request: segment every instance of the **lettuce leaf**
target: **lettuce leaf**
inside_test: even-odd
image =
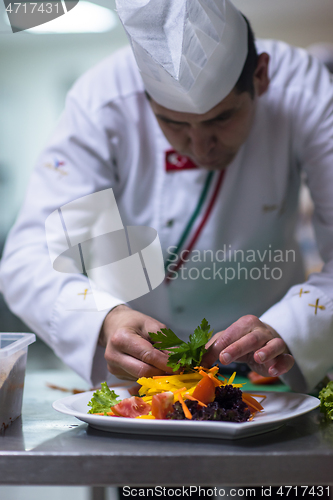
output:
[[[327,385],[327,386],[322,389],[319,394],[320,404],[320,411],[325,414],[327,419],[332,420],[333,420],[333,381],[330,381]]]
[[[92,398],[88,404],[91,408],[88,412],[89,414],[98,413],[104,413],[105,416],[110,411],[111,407],[121,402],[118,400],[119,396],[112,390],[108,387],[106,382],[102,382],[100,390],[96,390],[93,395]]]

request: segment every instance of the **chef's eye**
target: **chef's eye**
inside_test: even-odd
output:
[[[189,125],[185,122],[180,122],[169,120],[161,119],[162,122],[169,127],[175,130],[179,130],[184,128]]]
[[[222,123],[226,122],[232,118],[232,113],[227,113],[229,114],[222,115],[218,117],[217,117],[215,121],[220,122],[218,123]]]

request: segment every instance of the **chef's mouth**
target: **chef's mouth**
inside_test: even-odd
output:
[[[203,168],[219,168],[220,165],[224,163],[222,159],[220,158],[212,160],[210,159],[201,159],[196,157],[192,155],[187,155],[198,167]]]
[[[234,159],[237,153],[238,152],[231,152],[220,156],[218,159],[210,160],[200,160],[192,157],[192,161],[200,168],[202,168],[208,170],[225,170]]]
[[[231,151],[222,153],[216,158],[212,159],[208,158],[198,158],[192,154],[184,151],[179,153],[184,155],[191,159],[196,166],[202,169],[211,170],[223,170],[228,167],[228,166],[233,160],[236,155],[237,151]]]
[[[217,161],[199,161],[198,164],[204,168],[221,168],[221,160]]]
[[[224,161],[220,159],[219,160],[211,161],[202,161],[194,160],[194,161],[198,167],[203,169],[210,170],[222,170],[224,169],[229,165],[230,161]]]

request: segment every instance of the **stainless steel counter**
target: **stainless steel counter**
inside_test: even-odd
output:
[[[70,372],[50,371],[27,373],[22,417],[13,423],[0,438],[0,484],[69,485],[165,485],[213,485],[222,484],[226,486],[293,485],[333,485],[333,423],[325,423],[318,410],[292,420],[280,429],[257,436],[233,441],[222,440],[143,436],[109,433],[95,430],[72,417],[60,414],[52,409],[51,404],[54,400],[64,397],[64,393],[46,388],[46,382],[70,388],[89,389],[80,379]]]

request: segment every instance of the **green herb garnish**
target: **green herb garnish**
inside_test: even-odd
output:
[[[108,387],[106,382],[101,383],[101,389],[95,391],[90,402],[88,404],[91,408],[88,413],[90,414],[99,413],[104,413],[105,416],[110,411],[111,407],[121,402],[118,400],[119,396],[112,390]]]
[[[182,366],[185,370],[189,370],[201,364],[202,356],[206,351],[205,346],[214,331],[210,331],[210,326],[205,318],[203,319],[200,326],[197,327],[194,332],[189,338],[189,342],[185,342],[178,338],[176,334],[171,329],[162,329],[156,333],[149,333],[150,337],[154,344],[154,347],[160,350],[164,350],[169,351],[169,355],[167,365],[176,371]]]
[[[320,411],[326,415],[327,419],[332,420],[333,420],[333,381],[330,381],[327,385],[327,386],[322,389],[319,394],[320,404]]]

